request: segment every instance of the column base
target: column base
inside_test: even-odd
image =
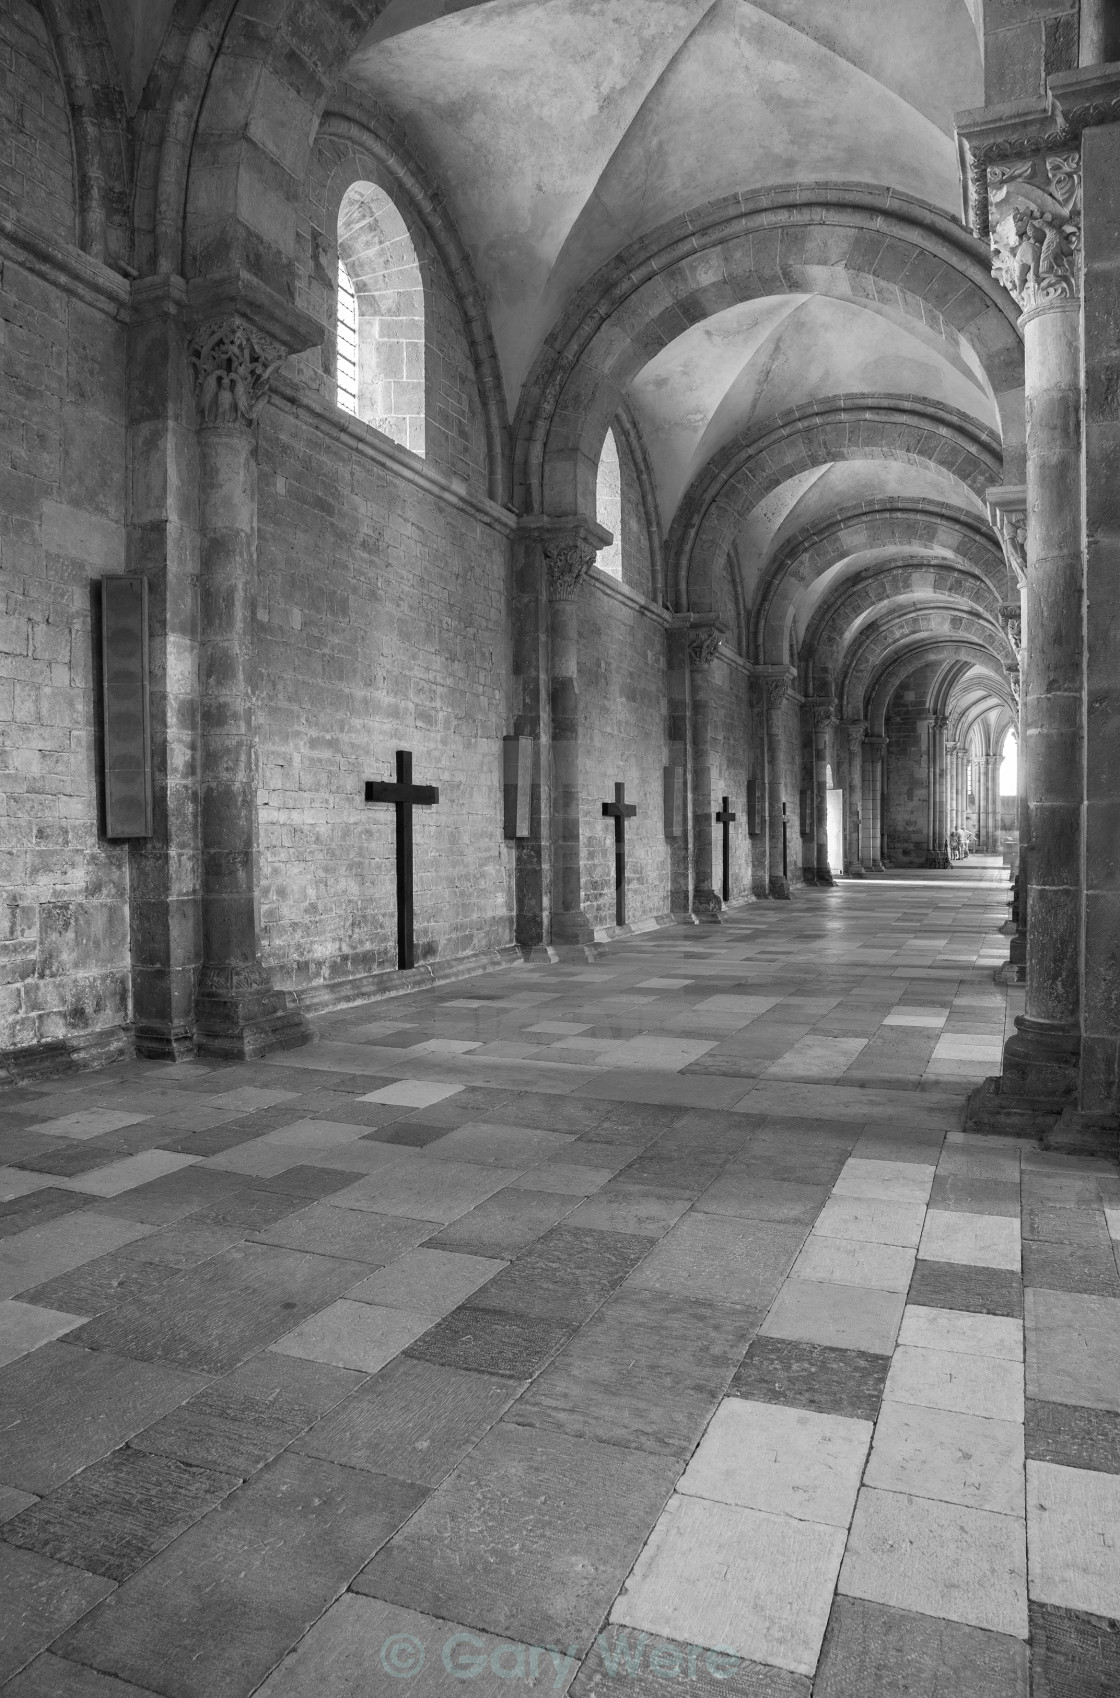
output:
[[[723,905],[720,896],[712,889],[697,889],[693,894],[692,912],[697,922],[703,924],[721,924],[722,909]]]
[[[930,852],[927,856],[926,865],[927,869],[940,870],[947,870],[951,868],[951,863],[947,851],[940,850]]]
[[[810,886],[815,886],[817,882],[817,873],[815,867],[811,867],[803,866],[801,877],[804,884]]]
[[[553,946],[570,946],[585,947],[594,944],[594,931],[586,915],[581,909],[574,911],[554,911],[550,917],[550,941]]]
[[[1011,940],[1009,948],[1009,962],[1026,967],[1026,947],[1027,941],[1025,933],[1017,933]]]
[[[1001,1090],[1002,1078],[990,1077],[971,1092],[967,1100],[963,1130],[967,1135],[1002,1136],[1019,1139],[1041,1139],[1056,1126],[1064,1106],[1061,1101],[1042,1098],[1004,1096]]]
[[[173,1025],[169,1023],[149,1022],[138,1022],[133,1025],[132,1034],[135,1053],[139,1058],[175,1062],[193,1059],[196,1049],[193,1029],[185,1024]]]
[[[1024,1015],[1016,1018],[1017,1033],[1005,1044],[1000,1096],[1064,1102],[1076,1100],[1081,1039],[1079,1029],[1036,1020]]]
[[[791,900],[790,884],[788,878],[783,875],[770,875],[769,882],[769,897],[773,900]]]
[[[238,1060],[257,1058],[277,1050],[299,1047],[313,1041],[315,1034],[298,1005],[290,1004],[285,993],[276,991],[259,962],[203,966],[196,993],[195,1006],[196,1021],[195,1044],[198,1053]]]
[[[824,866],[818,866],[816,870],[816,881],[819,886],[834,886],[836,882],[830,866],[827,862]]]

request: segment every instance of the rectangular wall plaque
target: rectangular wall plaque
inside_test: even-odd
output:
[[[670,839],[679,837],[683,834],[684,814],[684,768],[679,765],[671,765],[664,768],[664,830],[666,838]]]
[[[152,788],[151,771],[147,581],[143,576],[113,575],[101,577],[102,686],[103,690],[105,817],[106,837],[117,839],[150,837],[152,830]]]
[[[812,819],[812,791],[804,787],[800,792],[800,834],[802,838],[809,838],[814,835]]]
[[[747,780],[747,791],[746,806],[748,835],[757,836],[760,832],[759,795],[758,781],[752,778]]]
[[[533,762],[533,738],[511,735],[503,739],[503,777],[504,835],[509,841],[530,836]]]

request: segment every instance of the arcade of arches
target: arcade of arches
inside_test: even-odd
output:
[[[4,746],[1,1118],[78,1078],[222,1078],[259,1135],[280,1136],[289,1066],[303,1128],[331,1122],[309,1081],[334,1022],[363,1003],[370,1042],[407,1047],[407,997],[490,972],[580,985],[617,959],[669,949],[676,973],[751,936],[828,939],[829,915],[902,924],[909,890],[940,934],[977,903],[971,989],[1015,1014],[975,1079],[968,1126],[1018,1157],[1037,1137],[1108,1141],[1120,1091],[1120,346],[1120,5],[1087,0],[0,0],[0,708]],[[141,1207],[85,1184],[87,1138],[106,1136],[104,1162],[155,1161],[141,1111],[126,1101],[42,1151],[21,1119],[5,1162],[21,1227],[38,1184]],[[167,1161],[233,1163],[211,1120]],[[896,1077],[917,1103],[949,1086],[928,1058]],[[187,1351],[167,1373],[188,1397],[212,1369]],[[1089,1463],[1115,1482],[1120,1438],[1112,1427]],[[159,1274],[204,1258],[184,1226]],[[112,1564],[82,1575],[86,1609],[119,1577]],[[7,1477],[16,1518],[49,1487]],[[813,1672],[792,1659],[786,1684],[742,1690],[801,1694]],[[1059,1287],[1120,1310],[1113,1283]],[[192,1477],[184,1527],[219,1489]],[[409,770],[417,805],[376,793]],[[548,1041],[585,1032],[574,1000]],[[111,1674],[146,1692],[155,1677],[119,1662]],[[432,1028],[433,1057],[475,1041]],[[217,1265],[224,1216],[201,1231]],[[191,1467],[226,1468],[217,1440]],[[155,1692],[194,1692],[182,1671]],[[982,1319],[1017,1313],[976,1298]]]

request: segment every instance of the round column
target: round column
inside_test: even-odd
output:
[[[873,871],[883,872],[884,835],[883,821],[884,760],[888,742],[887,737],[868,737],[867,744],[870,767],[870,863]]]
[[[721,924],[722,899],[716,888],[714,811],[716,806],[712,778],[711,743],[711,670],[725,627],[717,624],[702,624],[688,632],[687,644],[692,714],[692,787],[694,866],[692,913],[703,923]]]
[[[766,685],[766,733],[769,860],[769,891],[772,899],[790,900],[790,885],[783,861],[783,837],[795,831],[797,822],[783,815],[783,808],[788,805],[784,781],[784,744],[782,723],[784,708],[790,690],[786,679],[768,679]]]
[[[828,804],[828,782],[831,729],[836,719],[835,704],[816,705],[813,711],[814,737],[815,829],[815,860],[816,882],[821,885],[831,885],[835,882],[829,860],[827,808]]]
[[[845,722],[844,726],[847,736],[848,763],[846,796],[847,800],[846,838],[847,862],[845,870],[850,877],[864,877],[861,841],[861,828],[863,785],[863,742],[866,726],[863,720]]]
[[[549,647],[551,754],[551,854],[552,858],[551,941],[555,944],[585,947],[594,940],[591,926],[582,910],[580,826],[578,659],[578,592],[597,554],[593,542],[576,530],[563,530],[543,542],[549,609]]]

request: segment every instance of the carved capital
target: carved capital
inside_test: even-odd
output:
[[[549,602],[572,601],[576,599],[580,585],[595,562],[597,550],[589,539],[580,535],[563,536],[544,540],[543,547],[547,576]]]
[[[999,511],[997,521],[1006,562],[1020,588],[1026,583],[1027,559],[1026,545],[1027,539],[1027,511],[1023,509],[1003,509]]]
[[[1079,298],[1081,274],[1081,163],[1079,151],[1060,151],[987,166],[990,238],[994,277],[1008,291],[1024,312],[1061,301]]]
[[[867,746],[873,761],[880,761],[888,745],[888,739],[884,736],[869,736],[867,740]]]
[[[196,408],[199,426],[209,427],[253,424],[264,404],[271,376],[287,355],[283,344],[260,332],[236,314],[204,322],[192,334],[188,350],[195,383]]]
[[[948,717],[944,715],[936,715],[933,721],[934,729],[943,735],[949,729],[950,721]]]
[[[865,721],[861,720],[844,722],[844,728],[847,734],[849,753],[849,759],[853,761],[861,752],[867,726]]]
[[[714,660],[722,640],[727,631],[727,626],[717,619],[694,624],[689,630],[686,638],[689,661],[694,668],[708,668]]]
[[[825,730],[837,722],[837,709],[834,701],[814,703],[813,710],[813,719],[814,727],[819,730]]]
[[[767,708],[771,714],[779,712],[789,696],[789,683],[787,679],[768,679],[765,684]]]
[[[1021,674],[1018,667],[1006,669],[1006,674],[1013,699],[1017,709],[1020,705]]]
[[[999,605],[999,620],[1017,660],[1021,653],[1022,619],[1021,605],[1017,602],[1010,602]]]

